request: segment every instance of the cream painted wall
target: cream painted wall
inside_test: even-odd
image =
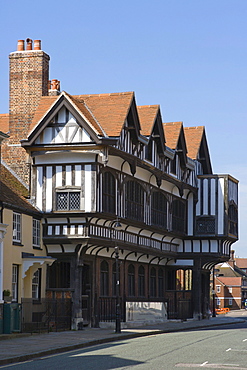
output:
[[[18,302],[22,298],[30,298],[32,294],[32,277],[34,272],[40,267],[42,268],[42,289],[41,296],[44,297],[45,295],[45,285],[46,269],[46,265],[36,264],[30,268],[27,272],[26,276],[23,280],[22,275],[22,267],[23,263],[22,256],[22,252],[31,253],[35,256],[46,256],[46,252],[45,248],[37,249],[33,249],[32,238],[33,217],[22,213],[22,225],[21,229],[22,233],[22,241],[21,245],[13,245],[13,229],[12,225],[13,221],[13,211],[5,208],[3,211],[3,222],[8,225],[7,230],[5,237],[3,241],[3,290],[8,289],[12,292],[12,265],[16,263],[19,267],[18,278],[19,283],[18,286]]]

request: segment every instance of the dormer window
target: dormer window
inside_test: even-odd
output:
[[[81,193],[80,189],[75,187],[71,188],[70,188],[62,187],[64,188],[56,189],[56,210],[59,211],[76,211],[81,209]]]

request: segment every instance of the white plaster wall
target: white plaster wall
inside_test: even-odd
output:
[[[41,167],[37,167],[37,175],[36,192],[36,204],[39,209],[42,210],[42,192],[43,174],[43,168]]]
[[[211,208],[211,215],[216,215],[216,179],[211,179],[211,206],[210,204]]]
[[[35,162],[37,165],[42,164],[61,164],[78,163],[95,162],[96,153],[76,152],[78,153],[66,151],[68,152],[65,153],[64,151],[59,152],[59,151],[55,153],[53,152],[48,152],[43,155],[37,155],[35,158]]]
[[[224,230],[224,178],[220,178],[218,182],[218,234],[223,234]]]
[[[85,165],[85,212],[91,212],[91,211],[92,205],[91,207],[92,201],[92,184],[91,169],[91,165]]]

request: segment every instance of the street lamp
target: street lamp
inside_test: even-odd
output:
[[[116,276],[116,318],[115,329],[115,333],[121,333],[121,321],[120,302],[120,287],[119,260],[119,248],[116,244],[115,249],[115,256]],[[114,221],[113,226],[114,230],[117,231],[117,230],[121,230],[122,226],[120,222],[117,220],[118,221]],[[115,244],[116,242],[116,233],[115,235]]]
[[[216,317],[215,304],[215,269],[213,266],[213,287],[212,291],[213,305],[212,310],[213,308],[212,317]]]

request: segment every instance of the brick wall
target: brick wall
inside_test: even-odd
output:
[[[46,53],[41,50],[24,50],[11,53],[9,57],[10,64],[9,87],[10,91],[9,102],[9,121],[10,137],[3,146],[3,159],[27,184],[29,181],[29,165],[27,165],[27,156],[25,151],[20,144],[20,140],[26,139],[33,116],[39,102],[41,96],[48,96],[49,70],[49,62],[50,58]]]

